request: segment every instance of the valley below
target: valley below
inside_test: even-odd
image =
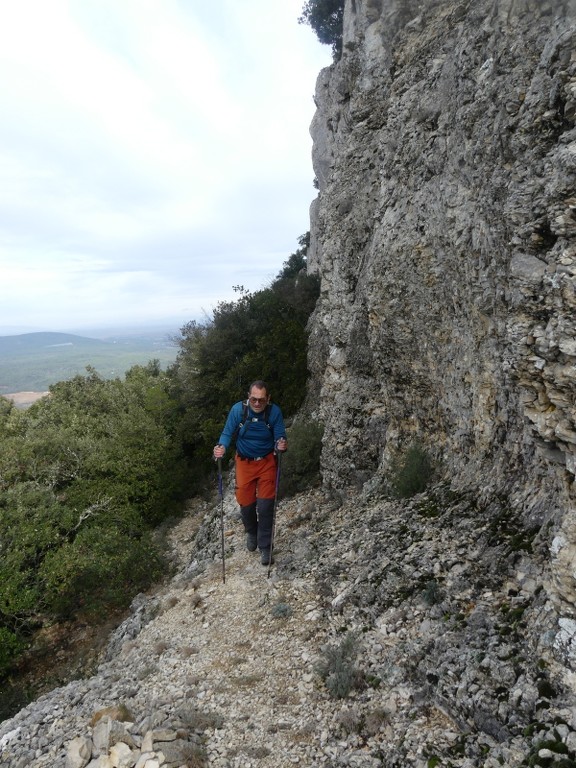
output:
[[[42,332],[0,337],[0,394],[13,401],[17,407],[26,407],[46,393],[51,385],[84,374],[87,368],[93,369],[102,377],[107,379],[119,377],[132,367],[138,365],[146,365],[151,361],[157,361],[164,369],[175,361],[179,348],[172,334],[167,331],[151,331],[138,334],[118,334],[104,338],[94,338],[65,333],[54,333]]]

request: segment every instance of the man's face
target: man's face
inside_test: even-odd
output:
[[[264,411],[269,401],[269,397],[265,389],[260,389],[254,386],[249,393],[249,398],[250,406],[254,412],[258,413]]]

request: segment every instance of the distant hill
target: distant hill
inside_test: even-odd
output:
[[[26,391],[46,391],[50,385],[85,372],[87,366],[92,366],[104,378],[121,377],[133,365],[144,365],[156,358],[164,369],[175,360],[179,348],[169,339],[168,334],[151,332],[140,335],[116,336],[103,340],[66,333],[38,332],[7,336],[0,336],[0,394],[5,394]]]

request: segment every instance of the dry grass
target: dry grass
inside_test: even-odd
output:
[[[158,641],[153,647],[153,651],[156,655],[160,656],[161,655],[169,649],[170,645],[165,641]]]
[[[181,655],[185,658],[198,654],[201,650],[196,646],[185,646],[180,649]]]
[[[235,684],[239,687],[250,687],[260,682],[262,678],[260,675],[252,674],[250,675],[244,675],[237,677],[231,678],[230,682]]]

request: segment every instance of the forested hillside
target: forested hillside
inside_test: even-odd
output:
[[[16,661],[28,652],[36,634],[44,627],[62,621],[99,622],[109,611],[127,606],[133,597],[167,572],[161,531],[178,517],[188,497],[203,493],[213,480],[214,465],[210,454],[230,405],[243,397],[251,380],[267,376],[273,393],[289,418],[300,406],[306,389],[307,321],[317,298],[317,280],[305,276],[307,237],[301,238],[299,247],[269,287],[252,294],[241,289],[238,301],[220,304],[205,324],[191,323],[182,329],[177,361],[164,372],[157,361],[133,367],[121,378],[105,378],[94,368],[51,386],[49,395],[22,412],[0,397],[0,674],[9,675]],[[294,487],[318,465],[318,454],[297,465],[298,450],[292,452]],[[297,428],[293,445],[298,445]]]

